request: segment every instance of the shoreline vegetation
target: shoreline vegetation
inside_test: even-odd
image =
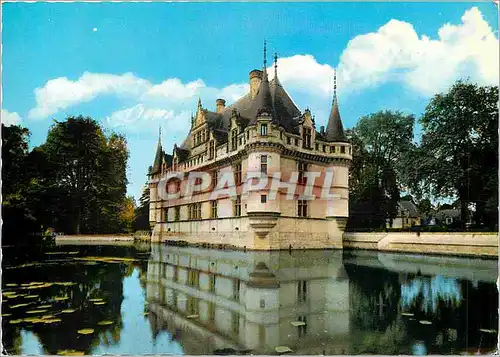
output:
[[[349,215],[346,225],[346,233],[414,232],[413,236],[435,232],[465,232],[477,237],[479,231],[498,232],[498,88],[459,80],[445,93],[439,93],[430,99],[424,112],[417,122],[415,115],[395,110],[384,110],[360,118],[352,128],[346,130],[346,135],[353,148],[353,158],[349,171]],[[139,199],[127,196],[127,166],[129,155],[126,138],[103,127],[97,119],[81,116],[69,116],[62,121],[54,120],[44,143],[29,150],[30,130],[18,125],[2,126],[2,245],[36,244],[59,237],[61,233],[68,235],[134,237],[149,240],[149,189],[146,185]],[[398,207],[400,201],[410,201],[418,208],[423,226],[400,230],[386,229],[397,220],[408,219]],[[457,212],[450,223],[445,219],[437,217],[437,213],[448,210]],[[436,226],[428,226],[434,217]],[[418,123],[421,129],[416,133]]]

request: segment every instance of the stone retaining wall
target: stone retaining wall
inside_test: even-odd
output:
[[[466,255],[494,257],[498,257],[498,233],[485,233],[481,232],[475,233],[458,232],[442,233],[443,232],[435,233],[425,232],[420,234],[414,233],[393,232],[383,233],[367,233],[349,232],[344,234],[343,243],[343,248],[364,249],[394,252],[409,252],[431,254]]]

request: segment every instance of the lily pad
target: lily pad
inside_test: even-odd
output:
[[[64,356],[83,356],[84,354],[84,352],[83,351],[71,350],[62,350],[57,352],[57,355]]]
[[[46,309],[51,307],[53,305],[49,304],[45,304],[47,305],[41,305],[37,307],[40,309]]]
[[[195,314],[191,315],[188,315],[187,318],[190,319],[194,319],[199,317],[199,315]]]
[[[419,323],[425,325],[430,325],[433,323],[430,321],[424,320],[420,320]]]
[[[61,311],[63,313],[72,313],[76,311],[75,309],[66,309]]]
[[[23,303],[19,304],[11,306],[11,308],[15,308],[22,307],[30,305],[30,303]]]
[[[1,314],[2,317],[7,317],[12,315],[9,313],[4,313],[6,314]]]
[[[80,334],[86,335],[91,334],[94,332],[94,329],[88,328],[87,329],[83,329],[76,331]]]
[[[94,302],[94,305],[103,305],[107,303],[103,301],[102,301],[98,302]]]
[[[61,301],[69,299],[69,297],[67,296],[60,296],[58,297],[54,297],[54,300],[57,301]]]
[[[52,318],[54,319],[43,319],[43,323],[45,324],[49,324],[61,322],[63,320],[56,318]]]
[[[18,285],[14,283],[7,283],[9,284],[4,284],[8,287],[15,287]]]
[[[478,330],[485,333],[496,334],[497,332],[497,331],[492,329],[480,329]]]
[[[103,326],[110,325],[114,323],[113,321],[103,320],[105,321],[102,321],[98,322],[98,325]]]
[[[26,295],[24,298],[26,299],[37,298],[40,296],[38,295]]]
[[[42,319],[51,319],[55,317],[54,315],[46,315],[42,316]]]
[[[414,314],[412,313],[404,312],[400,314],[403,316],[414,316]]]
[[[43,283],[39,284],[33,284],[29,286],[23,288],[26,289],[39,289],[49,287],[53,285],[53,283]]]
[[[43,319],[39,318],[27,318],[22,320],[25,322],[32,323],[43,323],[44,321]]]
[[[46,309],[42,309],[40,310],[34,310],[28,311],[25,313],[29,314],[32,314],[43,313],[47,311]]]
[[[18,319],[14,320],[12,320],[11,319],[10,324],[18,324],[24,321],[22,320],[24,319]]]
[[[289,347],[285,346],[277,346],[275,349],[276,352],[278,353],[282,353],[293,352]]]
[[[307,325],[306,324],[306,323],[302,321],[295,321],[290,323],[292,324],[292,325],[296,327],[301,326]]]
[[[55,282],[54,284],[62,286],[72,286],[77,284],[73,282],[72,282]]]
[[[88,300],[90,302],[99,302],[104,300],[101,298],[93,298]]]

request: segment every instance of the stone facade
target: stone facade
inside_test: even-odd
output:
[[[305,248],[341,248],[343,231],[348,214],[348,169],[352,156],[352,147],[345,137],[335,94],[326,132],[323,127],[317,132],[314,118],[309,110],[300,111],[279,82],[275,61],[275,78],[269,82],[266,69],[250,71],[250,92],[228,107],[224,99],[217,99],[214,111],[206,110],[200,100],[187,139],[179,146],[175,145],[172,154],[165,153],[159,140],[155,160],[149,172],[150,202],[150,221],[152,229],[152,241],[179,240],[196,243],[228,244],[243,248],[261,250]],[[336,194],[336,198],[301,200],[306,186],[301,177],[318,172],[312,192],[318,196],[322,186],[327,186],[328,192]],[[212,181],[207,188],[195,192],[189,199],[185,199],[194,182],[187,177],[190,172],[204,172],[210,174]],[[246,174],[257,172],[269,181],[263,189],[245,191],[245,185],[256,185],[258,180]],[[236,194],[213,198],[213,191],[221,186],[226,173],[230,173],[231,180],[225,182],[225,187]],[[299,181],[296,191],[290,196],[284,184],[289,182],[294,175],[298,175]],[[166,181],[166,185],[160,185],[161,179],[174,172],[181,172],[185,177]],[[164,200],[161,189],[171,193],[180,192],[179,198]],[[333,173],[333,180],[328,184],[327,173]],[[273,196],[273,177],[278,188]]]

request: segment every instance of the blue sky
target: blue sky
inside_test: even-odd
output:
[[[272,53],[279,52],[278,74],[282,83],[302,110],[310,106],[318,127],[325,124],[331,103],[333,68],[338,68],[339,103],[344,126],[352,128],[361,116],[383,109],[401,110],[419,117],[432,94],[446,90],[457,78],[469,78],[483,85],[498,85],[498,33],[497,6],[491,3],[114,3],[3,3],[2,122],[21,123],[32,131],[31,147],[43,143],[53,118],[62,120],[69,115],[87,115],[99,120],[105,128],[126,134],[130,152],[128,193],[138,198],[146,179],[146,172],[154,157],[159,125],[163,128],[163,145],[168,151],[187,134],[190,118],[199,97],[206,108],[214,110],[216,97],[223,97],[230,103],[248,90],[248,71],[262,67],[262,45],[265,38],[268,43],[268,66],[272,61]]]

